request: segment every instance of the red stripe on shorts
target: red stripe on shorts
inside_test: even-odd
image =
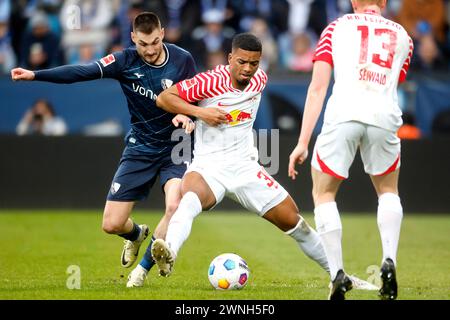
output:
[[[346,178],[339,175],[330,169],[320,158],[318,154],[318,152],[316,152],[317,159],[319,164],[322,171],[323,172],[332,176],[336,178],[341,180],[345,180]]]
[[[390,167],[383,173],[376,175],[377,176],[383,176],[388,174],[396,170],[398,163],[400,159],[400,155],[399,155],[391,167]]]

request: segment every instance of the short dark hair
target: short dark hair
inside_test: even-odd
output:
[[[138,31],[143,33],[148,34],[152,33],[155,29],[160,28],[161,28],[161,24],[159,19],[157,15],[152,12],[143,12],[136,16],[133,23],[133,32],[138,32]]]
[[[254,35],[250,33],[242,33],[235,35],[232,42],[232,48],[233,50],[238,49],[240,49],[248,51],[253,51],[262,52],[262,45],[260,40]]]

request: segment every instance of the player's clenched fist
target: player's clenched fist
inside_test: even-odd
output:
[[[13,81],[19,81],[21,80],[26,81],[30,81],[34,80],[35,76],[34,72],[26,69],[20,68],[16,68],[11,70],[11,77]]]

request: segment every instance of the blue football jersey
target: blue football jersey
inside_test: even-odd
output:
[[[156,106],[156,98],[163,90],[182,80],[193,77],[196,73],[195,63],[190,53],[172,44],[165,43],[163,46],[166,53],[166,60],[160,65],[152,65],[143,60],[138,54],[135,48],[130,48],[123,51],[111,54],[96,62],[101,69],[102,77],[113,78],[119,81],[121,87],[126,97],[131,118],[131,134],[137,150],[147,152],[162,152],[171,148],[178,141],[171,141],[171,135],[175,128],[171,121],[174,115],[167,112]]]
[[[196,73],[196,66],[191,54],[187,51],[173,44],[164,43],[163,47],[166,54],[166,60],[160,65],[152,65],[143,60],[138,54],[136,48],[130,48],[109,55],[97,61],[84,65],[70,65],[35,72],[35,80],[59,83],[69,83],[92,80],[102,78],[112,78],[118,80],[126,98],[131,119],[131,129],[127,136],[128,141],[135,145],[131,148],[139,153],[152,154],[158,154],[171,151],[173,146],[179,142],[171,140],[172,132],[176,129],[172,123],[173,115],[156,106],[156,98],[163,90],[180,81],[193,77]]]

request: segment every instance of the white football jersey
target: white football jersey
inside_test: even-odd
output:
[[[325,124],[333,124],[348,121],[358,121],[390,130],[395,132],[402,124],[401,111],[398,105],[397,87],[399,82],[405,81],[412,54],[413,48],[412,40],[402,26],[379,15],[372,11],[367,11],[363,14],[348,14],[331,23],[323,32],[316,49],[314,61],[325,61],[333,66],[335,82],[331,96],[327,103],[324,120]]]
[[[211,127],[200,119],[196,120],[194,158],[208,156],[208,159],[219,161],[224,160],[240,160],[257,159],[257,150],[254,146],[254,140],[252,128],[259,106],[262,92],[267,82],[267,76],[262,69],[258,69],[248,85],[243,91],[233,88],[231,81],[230,66],[219,65],[215,69],[199,74],[192,78],[179,82],[177,86],[180,97],[190,103],[198,102],[199,107],[208,108],[212,107],[221,108],[227,112],[228,123],[215,127]]]

